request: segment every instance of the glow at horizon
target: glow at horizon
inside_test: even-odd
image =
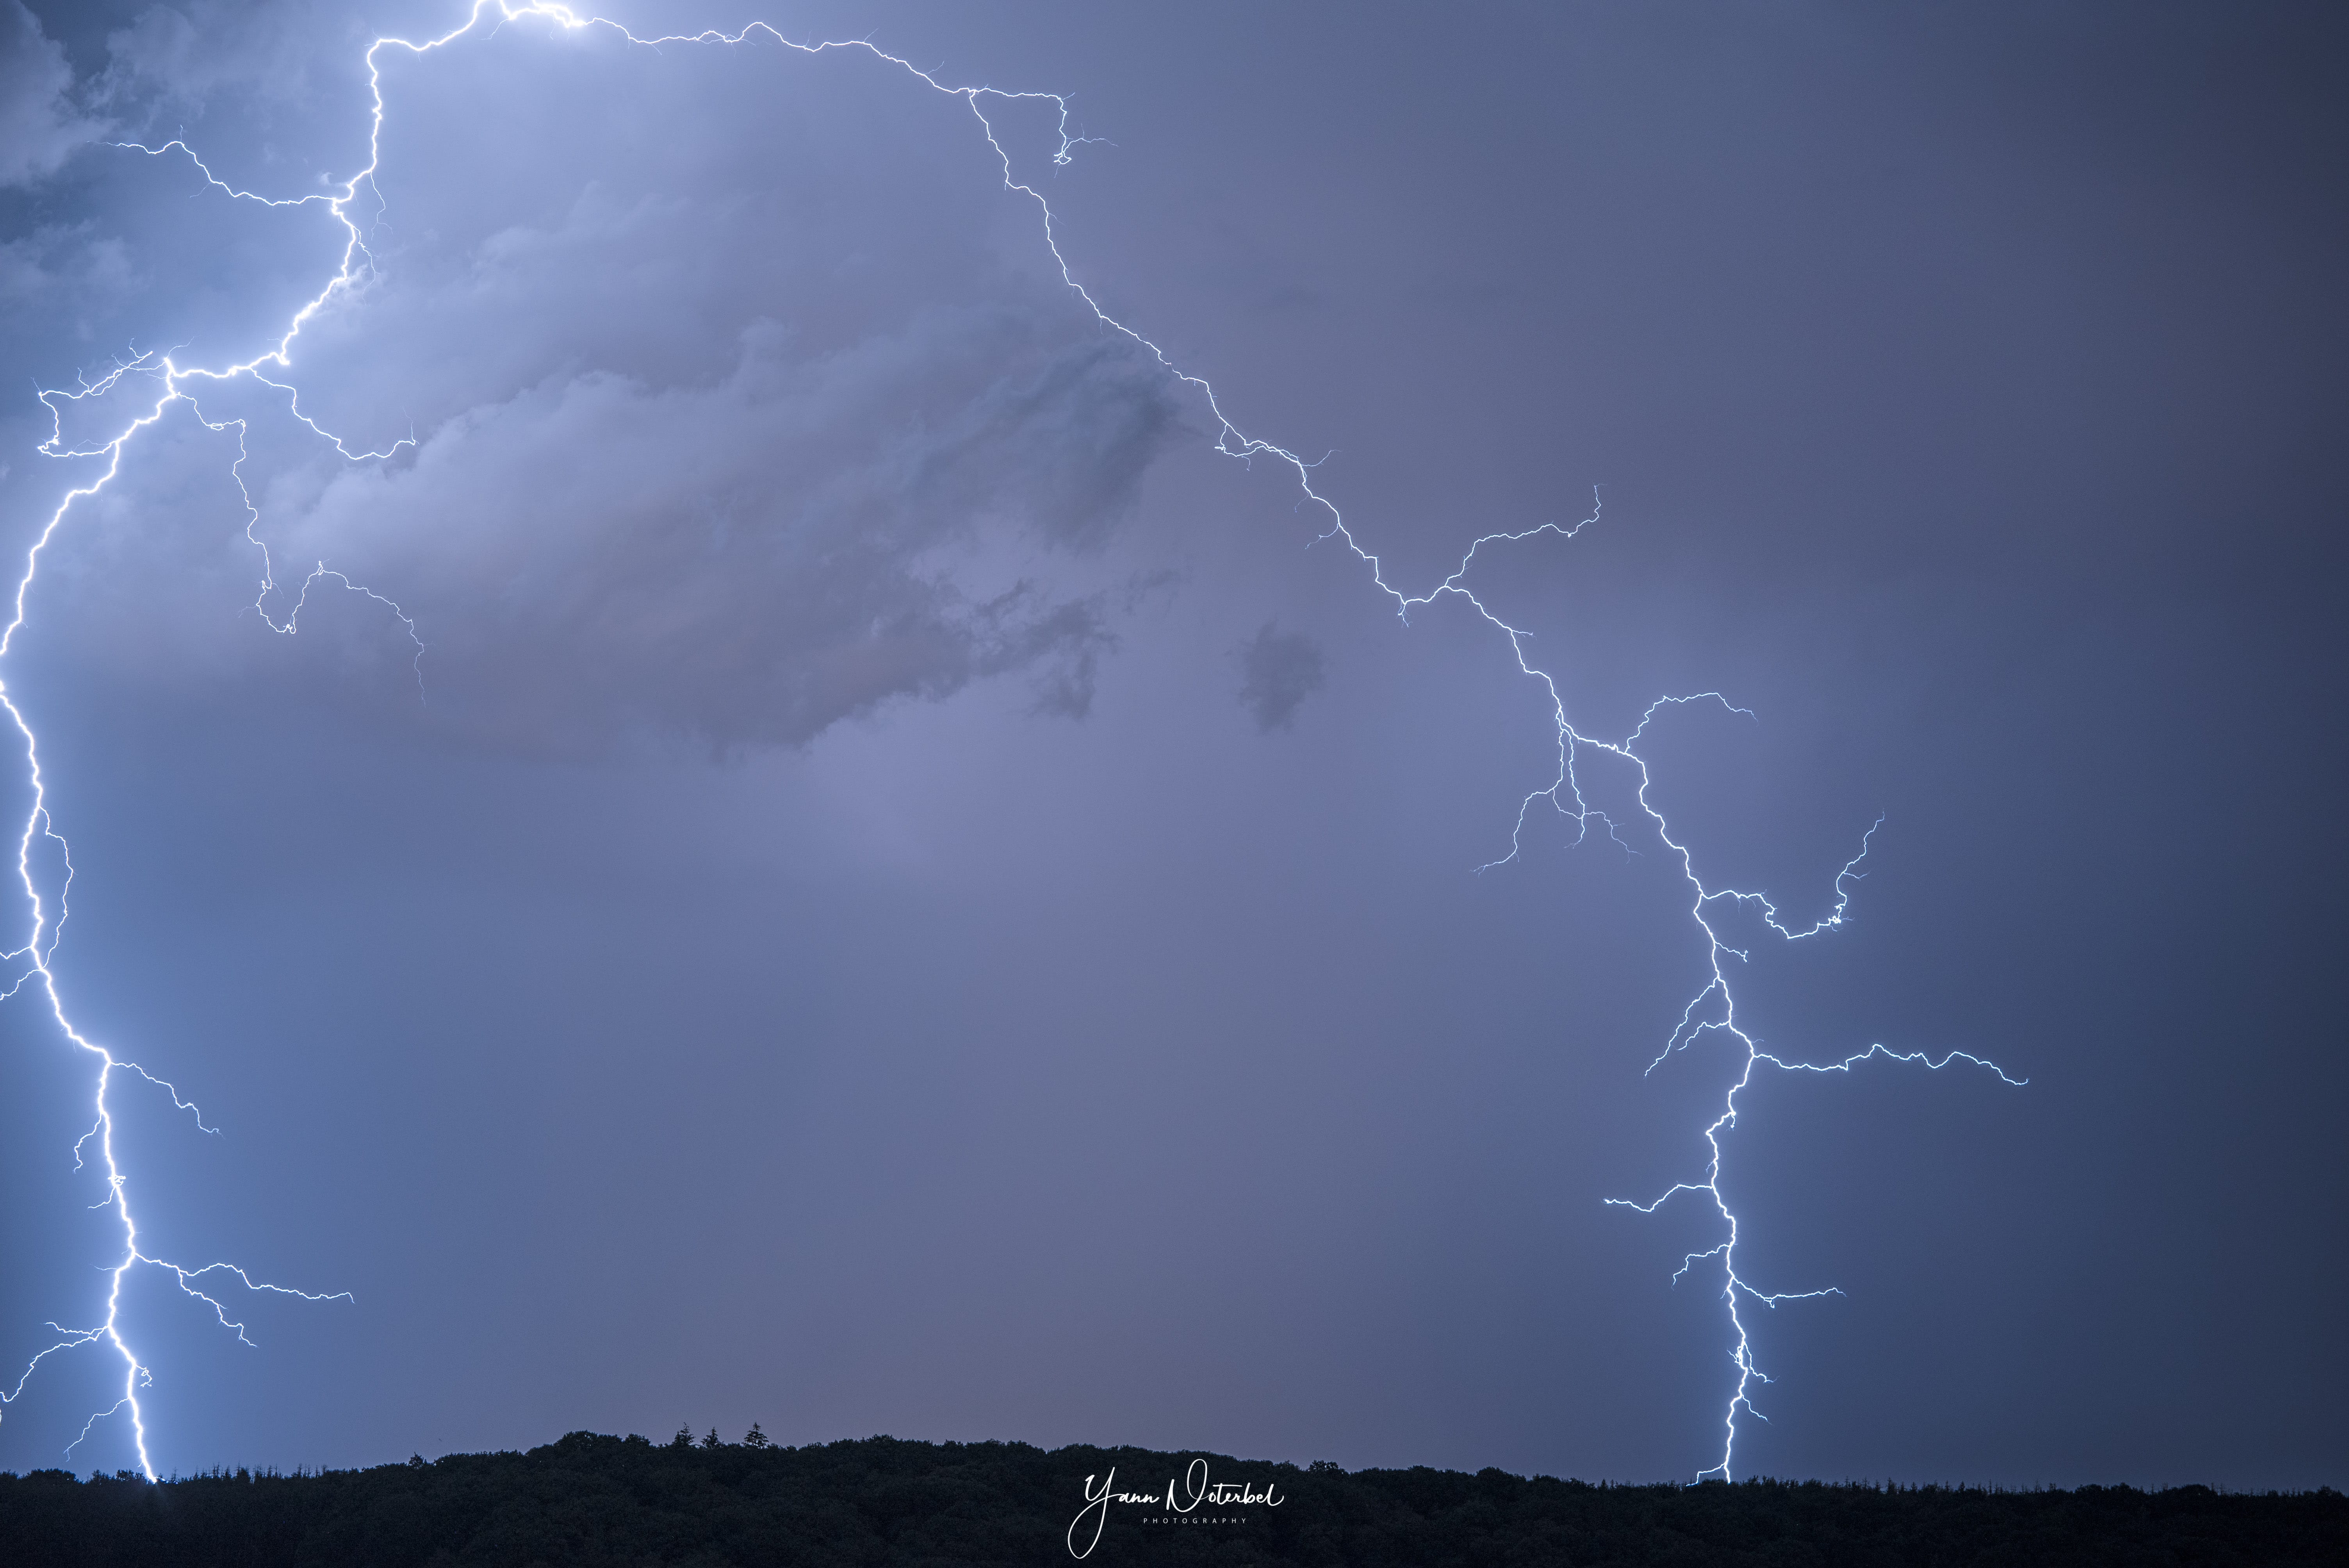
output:
[[[1586,760],[1628,767],[1636,779],[1635,799],[1692,890],[1691,917],[1707,944],[1709,975],[1649,1070],[1712,1033],[1726,1036],[1744,1059],[1719,1115],[1702,1133],[1710,1153],[1700,1180],[1679,1181],[1651,1202],[1605,1201],[1648,1213],[1683,1192],[1709,1198],[1727,1233],[1715,1247],[1686,1255],[1674,1282],[1703,1262],[1717,1263],[1732,1331],[1734,1374],[1720,1461],[1697,1474],[1731,1477],[1740,1413],[1758,1415],[1748,1396],[1761,1373],[1740,1307],[1838,1294],[1833,1287],[1765,1293],[1738,1272],[1739,1222],[1721,1187],[1723,1131],[1736,1122],[1738,1096],[1760,1068],[1795,1072],[1844,1072],[1874,1057],[1940,1069],[1960,1060],[2020,1083],[1979,1056],[1896,1052],[1880,1044],[1826,1066],[1787,1060],[1762,1049],[1739,1024],[1723,956],[1744,961],[1748,954],[1723,943],[1713,921],[1717,910],[1747,906],[1781,939],[1800,942],[1839,927],[1875,827],[1834,879],[1834,909],[1808,929],[1791,929],[1762,894],[1709,886],[1648,795],[1651,775],[1638,743],[1662,710],[1703,702],[1752,717],[1717,692],[1658,698],[1630,734],[1616,741],[1585,736],[1571,724],[1556,676],[1526,659],[1527,633],[1498,617],[1464,583],[1482,549],[1551,534],[1569,542],[1599,514],[1568,528],[1554,522],[1475,538],[1452,573],[1424,593],[1407,593],[1386,582],[1379,555],[1362,546],[1333,502],[1312,487],[1312,464],[1274,443],[1247,435],[1225,416],[1210,383],[1174,366],[1156,344],[1105,312],[1071,272],[1059,247],[1052,211],[1040,191],[1019,180],[986,112],[987,99],[1049,104],[1059,115],[1053,163],[1063,166],[1087,139],[1068,132],[1069,101],[1057,94],[954,87],[864,40],[798,44],[761,22],[732,35],[713,32],[642,39],[606,19],[583,16],[561,5],[476,0],[461,26],[424,42],[379,37],[366,53],[372,102],[367,164],[333,192],[273,200],[220,181],[184,141],[117,147],[149,156],[184,156],[227,199],[276,207],[321,206],[347,234],[339,269],[295,315],[272,348],[221,368],[180,366],[171,355],[141,355],[91,383],[39,394],[54,418],[46,456],[108,459],[98,478],[67,492],[29,549],[0,646],[0,669],[22,624],[43,552],[78,503],[113,482],[134,439],[181,401],[212,431],[237,430],[239,456],[231,469],[247,505],[246,538],[262,551],[262,585],[254,606],[270,630],[293,635],[311,586],[328,580],[388,606],[416,646],[419,682],[424,645],[411,618],[391,599],[318,562],[282,622],[265,609],[277,584],[243,474],[245,418],[206,419],[195,389],[243,378],[285,393],[289,415],[352,462],[379,461],[415,443],[413,435],[380,451],[355,451],[301,411],[292,353],[305,324],[370,273],[374,263],[349,208],[375,179],[386,112],[378,55],[388,48],[422,57],[467,38],[484,21],[539,20],[567,30],[608,27],[634,45],[740,45],[756,36],[807,56],[856,49],[898,67],[935,92],[964,99],[1001,165],[1004,189],[1034,202],[1045,242],[1066,286],[1108,327],[1148,352],[1164,370],[1202,397],[1216,425],[1213,449],[1228,457],[1277,459],[1293,469],[1302,497],[1328,516],[1319,541],[1337,540],[1361,562],[1402,618],[1448,595],[1463,600],[1506,638],[1518,674],[1542,683],[1556,729],[1557,766],[1552,781],[1523,798],[1506,854],[1479,871],[1515,861],[1537,801],[1573,822],[1578,845],[1596,821],[1620,842],[1619,824],[1585,799],[1579,768]],[[36,735],[3,679],[0,704],[24,738],[32,803],[20,837],[18,866],[32,919],[27,941],[5,956],[25,965],[0,1000],[36,986],[68,1044],[97,1061],[93,1127],[73,1148],[77,1170],[92,1144],[122,1236],[96,1326],[54,1328],[57,1340],[34,1356],[12,1388],[0,1392],[0,1410],[20,1398],[47,1358],[72,1350],[102,1346],[124,1368],[119,1401],[89,1416],[67,1454],[103,1419],[127,1411],[141,1472],[156,1478],[139,1394],[153,1378],[127,1336],[120,1297],[125,1276],[140,1265],[163,1271],[246,1345],[243,1327],[204,1286],[208,1275],[233,1276],[244,1289],[317,1302],[350,1298],[258,1282],[228,1262],[184,1267],[145,1250],[116,1152],[109,1094],[121,1073],[161,1089],[205,1131],[200,1114],[173,1087],[82,1035],[71,1020],[50,966],[67,913],[72,859],[51,815]],[[63,405],[119,397],[133,377],[153,380],[155,399],[97,445],[69,447],[63,438]],[[34,863],[40,845],[54,842],[63,872],[52,901]]]

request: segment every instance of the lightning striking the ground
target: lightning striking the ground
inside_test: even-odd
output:
[[[1719,911],[1744,907],[1785,942],[1812,940],[1840,926],[1875,828],[1834,879],[1832,911],[1808,928],[1795,929],[1764,894],[1709,884],[1650,796],[1650,764],[1638,747],[1653,721],[1671,708],[1703,703],[1744,714],[1717,692],[1659,698],[1629,734],[1615,740],[1583,734],[1570,720],[1557,676],[1528,660],[1529,632],[1502,618],[1466,583],[1483,551],[1551,535],[1568,542],[1599,517],[1486,534],[1471,542],[1455,571],[1422,593],[1391,585],[1382,562],[1313,483],[1315,462],[1237,427],[1208,381],[1176,366],[1156,343],[1110,314],[1080,280],[1061,250],[1054,212],[1041,191],[1019,179],[988,111],[1001,105],[1033,103],[1058,116],[1052,164],[1066,165],[1088,139],[1070,131],[1071,103],[1063,95],[957,86],[864,40],[798,43],[761,22],[741,30],[644,37],[559,4],[476,0],[460,25],[431,39],[377,38],[365,52],[371,103],[367,165],[330,191],[271,199],[221,180],[185,141],[116,144],[123,153],[184,160],[222,199],[276,208],[317,208],[344,235],[339,267],[294,315],[274,345],[243,361],[219,366],[181,366],[169,354],[139,354],[73,388],[40,392],[54,418],[46,456],[106,460],[98,476],[66,494],[28,548],[10,620],[0,634],[0,668],[23,624],[43,552],[75,511],[117,480],[131,445],[180,404],[210,432],[236,437],[232,470],[247,511],[246,538],[262,555],[255,614],[271,631],[294,635],[311,588],[328,583],[384,605],[415,645],[420,696],[424,645],[414,621],[394,600],[317,562],[281,616],[270,610],[280,591],[254,500],[245,486],[247,418],[208,418],[199,398],[202,388],[243,381],[283,394],[286,415],[351,463],[378,462],[416,443],[413,434],[379,450],[358,450],[305,414],[294,375],[295,348],[305,326],[372,275],[376,264],[353,207],[376,183],[387,110],[379,57],[390,50],[424,57],[492,27],[533,21],[565,32],[603,27],[637,46],[774,45],[809,57],[855,50],[899,68],[929,90],[963,100],[1000,166],[1004,191],[1030,202],[1061,280],[1106,329],[1131,341],[1203,401],[1214,423],[1213,449],[1230,458],[1287,464],[1300,499],[1326,521],[1316,541],[1336,542],[1361,562],[1402,621],[1442,599],[1459,599],[1505,638],[1519,675],[1541,684],[1556,734],[1556,775],[1521,801],[1505,853],[1480,872],[1518,860],[1532,815],[1545,800],[1580,844],[1597,825],[1628,851],[1627,824],[1660,841],[1691,891],[1690,914],[1707,948],[1709,978],[1687,1004],[1653,1066],[1712,1036],[1725,1036],[1743,1058],[1719,1114],[1701,1134],[1708,1151],[1701,1180],[1678,1182],[1651,1202],[1606,1200],[1649,1214],[1680,1194],[1701,1195],[1715,1208],[1725,1235],[1715,1247],[1686,1255],[1675,1282],[1702,1263],[1716,1264],[1733,1341],[1734,1386],[1728,1401],[1721,1462],[1698,1474],[1731,1477],[1740,1414],[1760,1415],[1748,1396],[1760,1372],[1741,1308],[1837,1294],[1833,1288],[1764,1292],[1738,1272],[1739,1220],[1723,1189],[1723,1133],[1736,1124],[1738,1097],[1758,1071],[1844,1072],[1875,1058],[1941,1069],[1960,1060],[2020,1084],[1983,1058],[1955,1051],[1938,1058],[1878,1046],[1827,1064],[1787,1060],[1763,1049],[1740,1024],[1725,960],[1748,961],[1715,927]],[[111,1092],[121,1076],[159,1089],[211,1132],[176,1088],[86,1037],[71,1020],[52,967],[72,882],[71,853],[53,820],[36,733],[4,681],[0,702],[24,740],[31,803],[20,837],[18,865],[32,923],[26,943],[5,957],[22,965],[5,997],[35,987],[67,1045],[95,1061],[94,1123],[72,1151],[80,1170],[90,1144],[122,1242],[95,1326],[55,1328],[57,1341],[33,1357],[0,1407],[15,1402],[50,1357],[92,1346],[113,1354],[124,1370],[119,1401],[91,1415],[67,1452],[104,1420],[127,1413],[141,1473],[156,1477],[140,1395],[153,1377],[126,1336],[124,1281],[140,1267],[161,1271],[245,1344],[245,1329],[207,1286],[231,1278],[244,1290],[316,1302],[348,1298],[347,1292],[316,1294],[259,1281],[226,1262],[185,1267],[146,1251],[116,1147]],[[69,444],[63,435],[66,406],[107,403],[139,385],[152,385],[154,397],[100,443]],[[1585,766],[1622,768],[1645,825],[1617,820],[1585,794]],[[63,871],[52,898],[36,858],[47,844]]]
[[[0,956],[0,961],[23,965],[0,1000],[14,999],[29,985],[36,986],[66,1041],[98,1062],[93,1096],[94,1123],[73,1147],[74,1168],[83,1171],[91,1142],[106,1193],[98,1206],[111,1209],[119,1222],[122,1247],[109,1273],[102,1317],[91,1327],[48,1324],[58,1338],[32,1357],[12,1389],[0,1394],[0,1407],[17,1401],[44,1361],[62,1352],[96,1345],[111,1352],[122,1364],[122,1396],[112,1407],[92,1414],[65,1451],[69,1457],[100,1420],[127,1411],[140,1470],[150,1481],[156,1478],[139,1394],[152,1376],[124,1335],[122,1290],[129,1273],[143,1266],[168,1274],[186,1295],[212,1308],[219,1324],[250,1346],[244,1324],[231,1318],[225,1305],[198,1283],[212,1275],[232,1276],[246,1292],[285,1295],[314,1302],[348,1298],[348,1293],[316,1294],[254,1280],[243,1269],[222,1261],[188,1268],[144,1250],[116,1146],[116,1121],[110,1094],[117,1074],[126,1074],[160,1089],[206,1133],[201,1112],[171,1085],[83,1035],[67,1014],[52,964],[67,917],[73,872],[69,844],[53,823],[36,733],[4,680],[0,680],[0,704],[24,740],[32,802],[20,835],[18,869],[32,923],[25,944]],[[81,450],[63,444],[60,421],[42,451],[52,456],[107,457],[107,468],[97,480],[67,492],[30,548],[16,594],[12,618],[0,633],[0,659],[4,661],[26,619],[26,599],[36,579],[40,554],[63,524],[75,503],[98,494],[119,472],[128,444],[180,400],[193,401],[180,385],[187,377],[220,378],[253,368],[242,366],[229,372],[181,371],[166,357],[150,365],[161,388],[155,401],[100,448]],[[57,415],[55,398],[77,400],[109,394],[126,373],[150,368],[143,356],[73,392],[43,392],[43,400]],[[64,873],[57,891],[55,921],[33,861],[37,845],[53,843]],[[215,433],[237,426],[241,470],[243,421],[204,422]],[[273,628],[292,633],[298,609]],[[308,582],[331,573],[322,565]]]

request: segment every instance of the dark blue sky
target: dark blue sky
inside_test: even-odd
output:
[[[1720,1235],[1701,1207],[1606,1208],[1692,1178],[1736,1057],[1715,1038],[1641,1076],[1703,976],[1704,947],[1661,844],[1532,816],[1519,861],[1478,875],[1553,764],[1544,694],[1456,602],[1402,624],[1274,463],[1216,457],[1207,409],[1071,301],[965,108],[869,57],[619,45],[522,22],[386,72],[375,275],[306,330],[294,357],[305,412],[391,460],[346,464],[251,386],[205,394],[207,417],[251,420],[244,475],[284,585],[321,560],[400,603],[426,651],[380,605],[328,585],[287,638],[263,624],[229,436],[173,409],[50,546],[1,677],[33,725],[77,879],[55,974],[86,1032],[181,1086],[222,1131],[206,1138],[153,1093],[119,1089],[125,1171],[153,1250],[356,1300],[251,1305],[252,1350],[150,1277],[126,1298],[158,1464],[352,1464],[596,1429],[1189,1444],[1247,1456],[1655,1479],[1712,1464],[1733,1373],[1717,1287],[1671,1271]],[[1900,1067],[1756,1082],[1725,1145],[1744,1271],[1765,1289],[1846,1294],[1746,1313],[1768,1386],[1738,1439],[1743,1473],[2019,1481],[2344,1482],[2342,1029],[2335,1008],[2344,238],[2340,22],[2322,8],[808,5],[767,14],[698,1],[610,9],[641,34],[770,20],[794,39],[866,37],[952,82],[1069,93],[1085,145],[1061,169],[1040,108],[998,121],[1093,296],[1216,386],[1232,418],[1299,453],[1398,585],[1432,587],[1477,535],[1604,513],[1583,532],[1481,553],[1475,585],[1553,672],[1583,733],[1619,738],[1659,694],[1718,690],[1758,717],[1675,712],[1651,736],[1656,799],[1713,882],[1764,889],[1806,925],[1870,822],[1884,817],[1843,929],[1740,970],[1741,1018],[1789,1059],[1960,1049],[2032,1081]],[[188,165],[101,145],[184,134],[224,180],[293,197],[366,162],[366,40],[453,26],[453,5],[10,5],[0,61],[0,328],[20,402],[0,409],[0,520],[14,556],[91,465],[41,458],[47,387],[154,347],[204,365],[249,358],[337,263],[328,219],[226,201]],[[88,1121],[87,1064],[22,997],[2,1006],[0,1350],[11,1367],[96,1313],[119,1237],[71,1150]],[[0,1419],[0,1466],[49,1465],[117,1377],[88,1349],[48,1363]],[[78,1468],[130,1463],[119,1419],[75,1450]],[[1593,797],[1623,812],[1627,779],[1594,764]]]

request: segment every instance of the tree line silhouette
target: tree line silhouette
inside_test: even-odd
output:
[[[1959,1487],[1775,1482],[1619,1485],[1428,1469],[1346,1470],[1132,1449],[909,1442],[885,1437],[798,1447],[773,1444],[755,1425],[740,1443],[682,1428],[667,1443],[579,1432],[528,1452],[463,1454],[350,1470],[220,1470],[150,1484],[132,1471],[82,1479],[62,1470],[0,1476],[0,1562],[35,1568],[534,1568],[541,1563],[597,1568],[1045,1564],[1072,1561],[1066,1540],[1090,1481],[1116,1467],[1120,1487],[1158,1491],[1203,1457],[1216,1478],[1277,1483],[1280,1505],[1224,1511],[1244,1522],[1185,1530],[1151,1525],[1136,1508],[1112,1511],[1087,1564],[1295,1564],[1304,1568],[1381,1568],[1402,1564],[1749,1565],[2202,1564],[2272,1568],[2349,1563],[2349,1501],[2337,1491],[2230,1493],[2202,1487],[2009,1491]]]

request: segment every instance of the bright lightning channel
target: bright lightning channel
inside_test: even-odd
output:
[[[1216,420],[1215,451],[1247,461],[1262,457],[1288,466],[1302,497],[1328,518],[1318,542],[1337,541],[1364,565],[1402,620],[1442,597],[1458,597],[1505,636],[1520,674],[1540,683],[1549,702],[1558,758],[1553,780],[1521,801],[1506,854],[1479,871],[1516,861],[1537,801],[1575,823],[1578,845],[1596,822],[1620,844],[1619,825],[1585,798],[1578,765],[1586,755],[1630,766],[1639,808],[1674,858],[1693,895],[1690,914],[1707,943],[1711,978],[1690,1001],[1653,1067],[1711,1032],[1728,1035],[1744,1052],[1743,1069],[1703,1137],[1711,1152],[1702,1181],[1678,1182],[1651,1202],[1606,1200],[1649,1213],[1682,1192],[1709,1197],[1728,1233],[1715,1248],[1686,1255],[1675,1281],[1701,1262],[1717,1261],[1735,1347],[1721,1463],[1698,1473],[1730,1478],[1739,1415],[1755,1411],[1748,1392],[1761,1374],[1740,1309],[1741,1299],[1770,1305],[1837,1291],[1762,1292],[1737,1273],[1738,1221],[1721,1189],[1722,1132],[1736,1122],[1736,1099],[1761,1066],[1795,1072],[1843,1072],[1877,1057],[1940,1069],[1960,1059],[2020,1085],[1993,1064],[1965,1053],[1898,1053],[1879,1044],[1832,1065],[1790,1062],[1763,1050],[1739,1025],[1723,958],[1748,956],[1723,942],[1710,917],[1723,903],[1755,907],[1776,935],[1798,942],[1840,926],[1874,828],[1836,878],[1833,911],[1808,929],[1791,929],[1763,894],[1709,886],[1649,795],[1651,769],[1637,743],[1665,707],[1708,702],[1744,714],[1716,692],[1658,699],[1627,737],[1609,741],[1576,729],[1555,676],[1527,660],[1528,632],[1502,619],[1464,583],[1481,549],[1553,534],[1570,542],[1599,514],[1568,527],[1554,522],[1475,539],[1452,573],[1425,593],[1409,593],[1387,582],[1380,557],[1361,544],[1333,501],[1312,486],[1314,462],[1243,430],[1226,415],[1211,383],[1177,366],[1155,343],[1109,314],[1077,278],[1059,246],[1054,215],[1043,194],[1019,180],[987,112],[991,103],[1048,104],[1058,116],[1053,165],[1065,166],[1087,139],[1069,132],[1070,104],[1063,95],[954,86],[864,39],[800,44],[762,22],[739,31],[640,37],[609,19],[582,15],[562,4],[475,0],[461,25],[424,42],[380,36],[366,51],[371,105],[367,163],[335,191],[272,200],[221,181],[183,140],[118,146],[150,156],[181,155],[228,199],[275,207],[318,206],[344,231],[340,266],[267,351],[224,367],[181,366],[171,355],[142,354],[75,389],[41,392],[55,421],[45,455],[108,459],[98,478],[68,492],[28,549],[11,620],[0,634],[0,660],[21,626],[41,555],[77,502],[97,495],[119,474],[129,444],[181,402],[212,432],[236,431],[238,457],[232,467],[247,511],[246,538],[262,552],[263,574],[254,609],[271,630],[293,635],[311,587],[327,581],[381,603],[400,621],[421,659],[424,647],[412,620],[392,601],[320,562],[304,578],[293,609],[280,621],[266,607],[277,588],[267,546],[254,532],[260,514],[243,483],[246,420],[206,418],[192,388],[244,378],[283,393],[291,416],[350,461],[379,460],[414,444],[413,435],[380,451],[357,451],[302,412],[298,389],[267,372],[292,373],[294,347],[305,324],[369,275],[374,264],[351,209],[362,189],[373,189],[387,112],[378,57],[387,48],[423,57],[471,35],[491,16],[499,24],[534,19],[571,31],[605,27],[633,45],[740,45],[760,37],[805,56],[859,50],[899,68],[939,94],[963,99],[1000,164],[1004,190],[1034,202],[1046,244],[1066,285],[1107,328],[1145,349],[1170,376],[1200,394]],[[50,816],[36,735],[2,681],[0,702],[24,738],[33,801],[20,839],[19,869],[33,922],[26,945],[4,956],[27,965],[2,999],[36,983],[67,1041],[98,1060],[93,1128],[75,1147],[77,1170],[93,1139],[123,1240],[98,1326],[57,1329],[58,1341],[35,1356],[0,1406],[16,1400],[48,1357],[96,1344],[111,1348],[125,1367],[121,1400],[90,1417],[68,1453],[100,1420],[128,1410],[142,1473],[154,1480],[139,1393],[152,1378],[124,1336],[120,1296],[124,1277],[141,1264],[163,1270],[247,1345],[243,1326],[197,1283],[212,1274],[232,1274],[245,1289],[313,1300],[348,1299],[347,1292],[316,1295],[259,1282],[223,1262],[188,1270],[144,1252],[115,1150],[109,1092],[119,1072],[164,1088],[177,1108],[202,1118],[173,1087],[85,1037],[68,1019],[51,966],[72,878],[70,853]],[[134,376],[155,383],[155,400],[97,447],[68,447],[63,438],[63,404],[107,397]],[[31,863],[36,838],[55,842],[67,868],[54,923]]]

